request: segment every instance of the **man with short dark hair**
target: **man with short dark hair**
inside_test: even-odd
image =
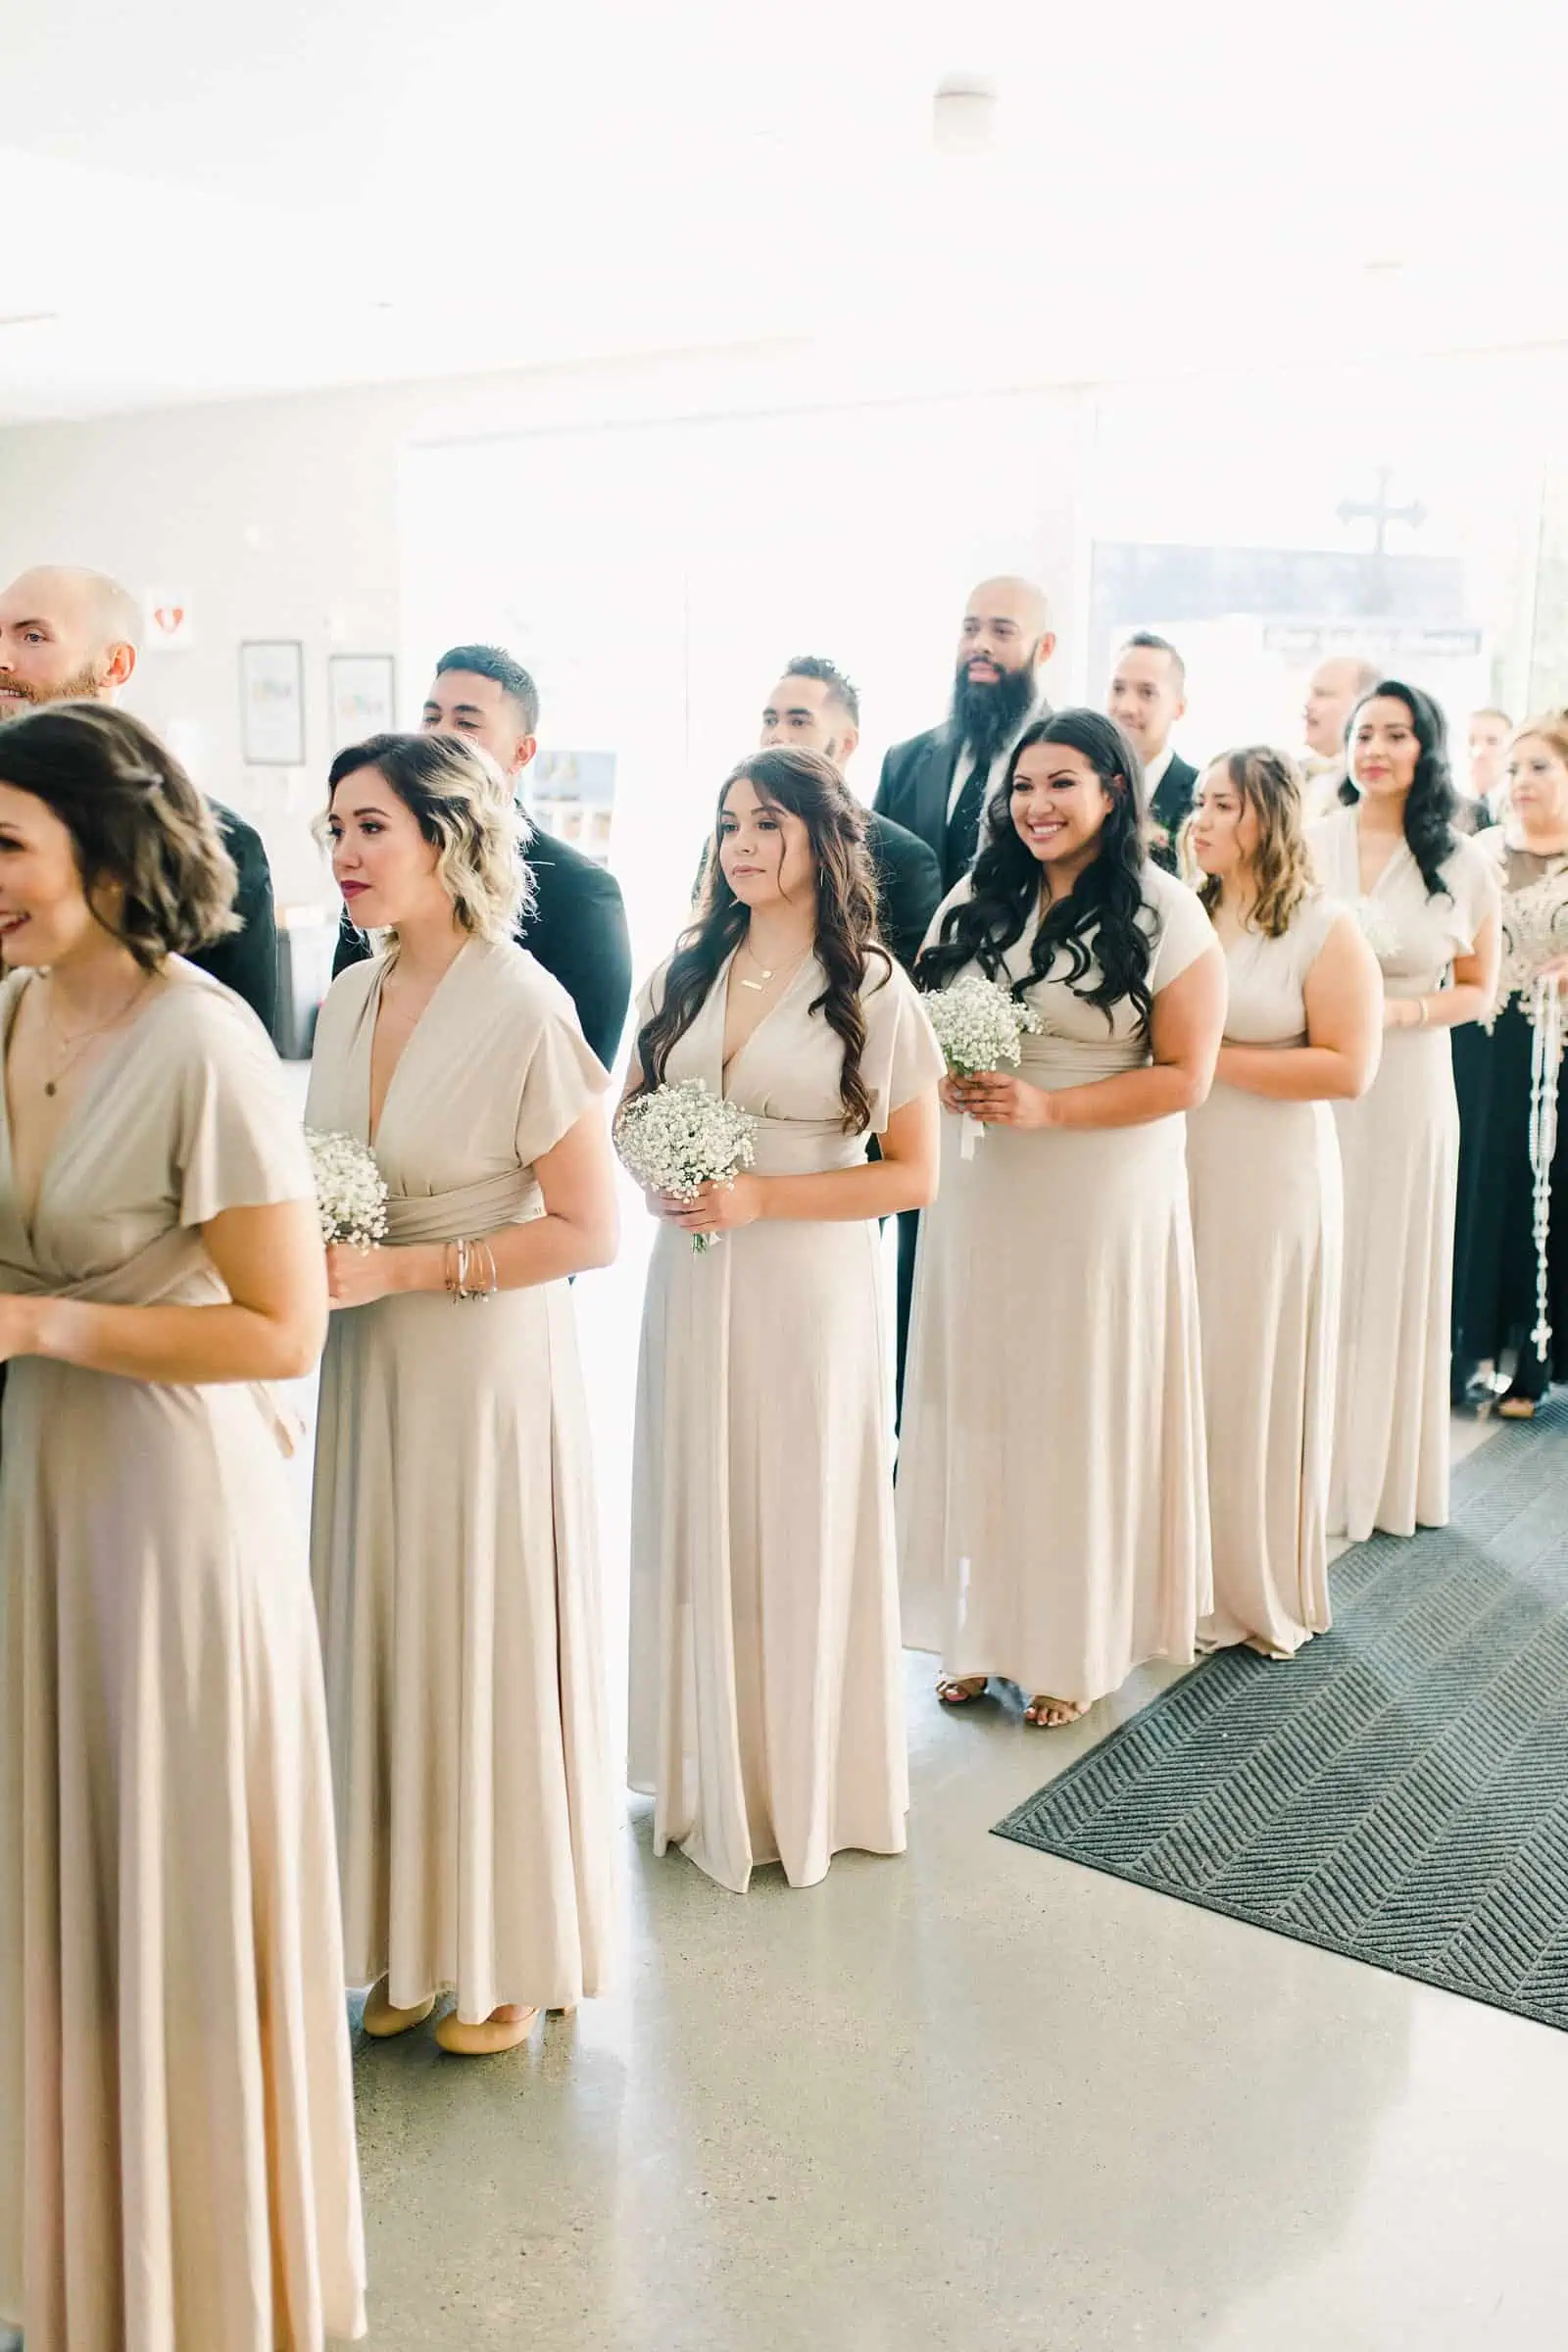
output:
[[[761,746],[790,746],[818,751],[844,772],[858,742],[858,697],[853,683],[833,662],[815,655],[793,659],[762,709]],[[867,848],[876,873],[881,934],[901,962],[911,968],[943,894],[940,863],[931,848],[902,825],[873,811],[867,815]]]
[[[1192,809],[1200,771],[1176,752],[1169,739],[1172,728],[1186,711],[1186,669],[1182,656],[1168,640],[1151,631],[1138,631],[1126,639],[1116,657],[1107,693],[1106,713],[1120,726],[1139,753],[1144,766],[1152,854],[1155,861],[1173,873],[1178,870],[1177,844],[1180,831]]]
[[[1508,747],[1512,732],[1511,718],[1498,707],[1485,707],[1470,713],[1467,732],[1468,765],[1467,783],[1454,778],[1468,806],[1462,813],[1470,831],[1482,831],[1502,817],[1507,789],[1506,772]]]
[[[983,811],[1004,778],[1017,741],[1032,721],[1050,713],[1040,676],[1055,646],[1048,600],[1036,585],[1011,574],[981,582],[968,600],[960,632],[949,717],[943,724],[894,747],[886,756],[873,808],[926,841],[941,861],[944,890],[951,890],[974,862]]]
[[[631,992],[630,946],[621,892],[613,877],[579,849],[540,829],[530,829],[525,853],[534,882],[534,906],[520,916],[515,938],[561,982],[576,1007],[584,1038],[608,1069],[616,1056]],[[476,743],[496,760],[521,799],[522,778],[537,750],[538,693],[530,673],[502,648],[469,643],[443,654],[421,710],[421,731],[455,734]],[[352,926],[345,909],[333,975],[370,953],[368,941]]]
[[[56,700],[90,699],[114,704],[135,670],[142,618],[134,598],[116,579],[84,567],[44,566],[24,572],[0,594],[0,720]],[[237,878],[233,908],[241,928],[189,959],[246,1001],[271,1033],[277,996],[277,951],[271,878],[264,845],[256,830],[220,802],[209,801]]]

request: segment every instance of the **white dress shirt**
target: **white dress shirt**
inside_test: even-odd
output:
[[[1175,756],[1174,748],[1168,741],[1161,752],[1145,764],[1146,796],[1151,802]]]

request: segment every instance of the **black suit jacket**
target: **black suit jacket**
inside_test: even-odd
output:
[[[243,927],[209,948],[192,955],[189,960],[241,997],[252,1007],[270,1035],[274,1023],[278,987],[277,942],[271,878],[264,845],[254,827],[218,802],[211,803],[225,848],[236,868],[238,880],[233,906]]]
[[[615,1060],[631,992],[631,953],[621,890],[612,874],[574,846],[539,829],[530,835],[525,854],[534,879],[535,906],[518,923],[515,938],[559,980],[574,1004],[586,1042],[608,1070]],[[370,954],[370,942],[351,924],[344,910],[332,976]]]
[[[959,748],[950,724],[944,724],[892,747],[886,754],[873,806],[874,811],[916,836],[934,855],[940,871],[945,852],[949,798]]]
[[[1200,771],[1177,755],[1172,758],[1152,800],[1150,810],[1151,819],[1166,837],[1165,843],[1154,846],[1151,853],[1152,858],[1169,872],[1177,873],[1179,863],[1177,850],[1180,830],[1192,810]]]

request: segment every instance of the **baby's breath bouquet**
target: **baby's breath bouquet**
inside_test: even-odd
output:
[[[369,1147],[345,1133],[305,1130],[315,1179],[320,1231],[323,1245],[346,1244],[366,1250],[381,1240],[387,1231],[387,1189]]]
[[[1040,1015],[997,983],[979,974],[969,974],[923,1000],[933,1028],[952,1073],[966,1079],[1019,1064],[1021,1035],[1041,1032]],[[984,1133],[983,1125],[964,1112],[959,1152],[965,1160],[973,1157],[975,1146]]]
[[[710,1090],[704,1080],[667,1083],[628,1101],[615,1116],[614,1141],[622,1163],[644,1188],[689,1203],[708,1183],[728,1185],[755,1160],[755,1117]],[[706,1252],[719,1235],[693,1235],[694,1252]]]

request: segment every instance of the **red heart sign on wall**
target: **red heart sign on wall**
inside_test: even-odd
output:
[[[176,634],[186,616],[182,606],[159,606],[154,609],[153,618],[158,628],[167,634]]]

